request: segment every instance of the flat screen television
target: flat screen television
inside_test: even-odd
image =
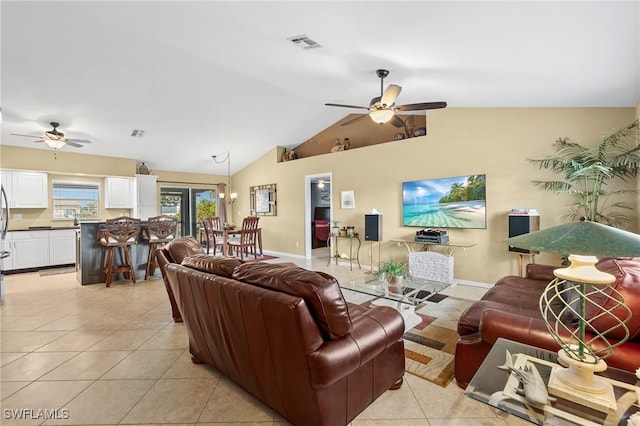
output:
[[[473,175],[412,181],[403,183],[403,226],[407,226],[427,228],[453,228],[486,229],[486,175]]]

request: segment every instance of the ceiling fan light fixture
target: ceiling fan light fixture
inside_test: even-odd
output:
[[[49,139],[45,139],[45,142],[50,148],[55,149],[59,149],[65,146],[66,144],[67,143],[63,140],[57,139],[58,140]]]
[[[370,118],[375,122],[382,125],[383,124],[387,123],[394,115],[394,111],[389,109],[380,109],[378,110],[374,110],[369,113]]]

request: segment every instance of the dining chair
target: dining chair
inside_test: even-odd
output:
[[[106,287],[110,287],[112,280],[112,274],[122,272],[126,278],[130,279],[135,284],[135,270],[131,257],[131,246],[138,243],[141,219],[124,216],[105,220],[105,227],[98,229],[98,243],[106,248],[106,252],[104,268],[104,274]],[[114,254],[118,248],[122,253],[122,264],[115,264]]]
[[[259,230],[258,225],[259,217],[255,216],[248,216],[243,219],[242,226],[238,233],[240,237],[236,240],[230,240],[228,243],[231,253],[235,252],[235,256],[242,259],[251,252],[257,260],[258,256],[257,237]]]
[[[223,242],[222,235],[223,227],[222,222],[220,218],[216,216],[206,217],[200,220],[205,231],[206,241],[206,253],[215,255],[217,251],[223,252]]]
[[[170,242],[175,238],[178,222],[177,218],[167,215],[148,217],[147,225],[145,229],[146,235],[149,245],[149,250],[145,275],[145,280],[154,274],[156,267],[159,267],[156,255],[156,250],[166,244]]]

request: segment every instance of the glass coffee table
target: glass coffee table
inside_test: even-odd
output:
[[[507,349],[511,354],[517,368],[519,361],[535,366],[543,382],[547,385],[551,369],[557,365],[557,353],[501,338],[499,337],[465,391],[465,395],[539,425],[581,425],[586,426],[609,425],[627,426],[629,417],[640,412],[637,390],[637,380],[634,374],[610,367],[601,374],[612,384],[617,404],[617,410],[606,413],[559,398],[546,404],[543,408],[532,406],[515,390],[522,387],[513,374],[497,368],[505,363]]]
[[[354,292],[364,296],[363,300],[370,300],[372,304],[389,306],[398,310],[402,315],[405,321],[405,332],[419,324],[423,320],[414,311],[427,303],[429,298],[435,296],[443,290],[451,285],[451,283],[428,280],[418,278],[410,276],[404,278],[400,285],[388,285],[384,280],[379,278],[375,275],[364,275],[364,276],[349,280],[339,283],[342,289]]]

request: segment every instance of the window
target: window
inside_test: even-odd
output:
[[[59,182],[53,182],[52,199],[53,197],[53,219],[73,219],[76,217],[79,219],[98,219],[100,210],[99,199],[99,183],[81,183]]]

